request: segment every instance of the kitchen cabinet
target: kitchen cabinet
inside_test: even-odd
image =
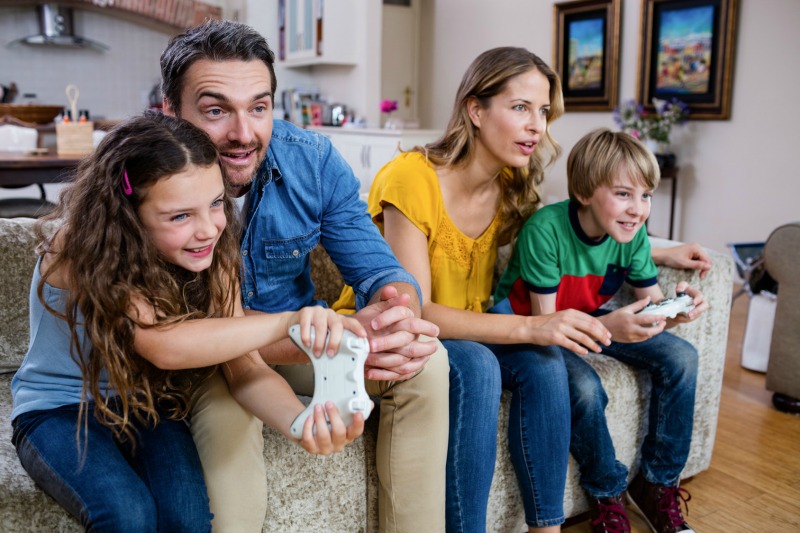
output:
[[[319,132],[329,137],[333,145],[352,168],[354,173],[361,183],[360,191],[363,197],[368,193],[375,175],[381,168],[403,150],[408,150],[417,145],[423,145],[431,142],[441,137],[441,132],[437,130],[398,130],[320,127],[312,127],[311,130]]]
[[[279,58],[286,67],[303,67],[317,65],[356,65],[355,47],[353,45],[351,18],[360,0],[279,0],[278,30],[279,36]]]

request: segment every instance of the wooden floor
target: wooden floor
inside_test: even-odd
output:
[[[765,390],[765,375],[744,369],[740,366],[741,350],[749,297],[743,295],[736,299],[732,309],[717,435],[710,468],[696,476],[683,486],[692,493],[687,520],[699,533],[800,533],[800,416],[781,413],[771,406],[771,392]],[[630,514],[634,533],[645,533],[650,530],[634,510]],[[588,520],[563,529],[567,533],[585,533],[592,531]]]

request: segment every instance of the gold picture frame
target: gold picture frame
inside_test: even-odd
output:
[[[620,0],[581,0],[554,4],[554,21],[553,68],[561,78],[566,111],[610,111],[616,106],[618,89],[620,34]]]
[[[737,0],[642,0],[637,99],[649,109],[653,109],[653,98],[668,100],[676,98],[688,104],[690,111],[689,119],[698,120],[725,120],[730,118],[737,14]]]

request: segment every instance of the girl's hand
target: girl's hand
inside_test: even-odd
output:
[[[310,454],[329,455],[343,450],[346,445],[352,442],[363,433],[364,425],[363,413],[355,413],[352,424],[348,427],[345,426],[337,408],[333,402],[327,401],[324,410],[320,404],[315,406],[313,416],[309,416],[304,424],[300,445]],[[330,430],[325,415],[326,411],[330,420]],[[316,427],[316,434],[313,433]]]
[[[608,346],[611,341],[611,334],[608,330],[598,319],[580,311],[571,309],[550,314],[526,317],[526,330],[521,333],[527,338],[526,342],[539,345],[559,345],[581,355],[586,355],[589,349],[599,354],[602,349],[600,344]]]
[[[633,303],[613,311],[601,317],[601,321],[611,332],[615,341],[627,343],[644,341],[663,331],[667,324],[664,316],[635,314],[647,307],[651,300],[649,296]]]
[[[696,306],[687,315],[679,314],[673,319],[668,319],[667,323],[667,327],[673,327],[680,324],[693,321],[709,308],[709,305],[701,291],[695,288],[690,287],[687,282],[683,281],[677,284],[676,289],[676,293],[684,293],[692,298],[692,303]]]
[[[301,309],[292,315],[291,323],[300,323],[301,339],[304,345],[311,348],[316,357],[320,357],[325,347],[326,333],[329,337],[326,354],[331,357],[335,355],[338,349],[344,329],[350,330],[359,337],[367,338],[367,333],[363,326],[354,318],[338,314],[330,309],[319,306],[309,306]],[[315,334],[313,347],[311,343],[311,326],[314,327]]]

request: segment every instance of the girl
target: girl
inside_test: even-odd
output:
[[[13,380],[13,440],[23,467],[40,486],[92,531],[210,531],[211,515],[199,458],[184,420],[189,412],[192,390],[221,363],[252,366],[246,382],[230,383],[234,396],[270,425],[289,437],[290,424],[305,409],[285,381],[262,362],[255,349],[285,337],[289,326],[300,322],[303,341],[310,346],[310,327],[330,332],[329,353],[335,353],[344,327],[366,337],[362,325],[319,307],[303,309],[295,313],[243,316],[237,279],[239,264],[238,229],[232,203],[225,190],[214,144],[202,131],[182,120],[155,113],[132,119],[114,129],[79,167],[77,179],[64,193],[56,212],[42,220],[62,223],[51,239],[44,236],[45,225],[37,227],[42,243],[31,289],[31,342],[26,358]],[[363,418],[359,416],[346,429],[334,406],[329,405],[330,431],[321,408],[306,420],[300,445],[311,453],[327,454],[341,449],[363,432]],[[326,336],[318,335],[312,350],[319,356]]]
[[[566,369],[558,345],[583,355],[609,343],[610,333],[596,318],[574,310],[534,317],[483,313],[489,304],[498,246],[510,243],[540,201],[536,187],[542,182],[545,167],[559,155],[559,148],[550,134],[549,126],[564,110],[560,79],[540,58],[525,49],[506,47],[485,51],[470,65],[459,86],[450,120],[442,139],[398,156],[378,173],[371,187],[368,209],[401,263],[420,282],[423,298],[423,318],[437,324],[450,361],[450,418],[448,455],[446,520],[448,532],[485,531],[487,502],[495,463],[497,425],[501,386],[512,391],[508,441],[521,490],[529,531],[557,531],[564,520],[563,501],[570,437],[570,408]],[[692,257],[694,249],[674,250],[673,265]],[[334,308],[351,306],[352,296],[347,288]]]

